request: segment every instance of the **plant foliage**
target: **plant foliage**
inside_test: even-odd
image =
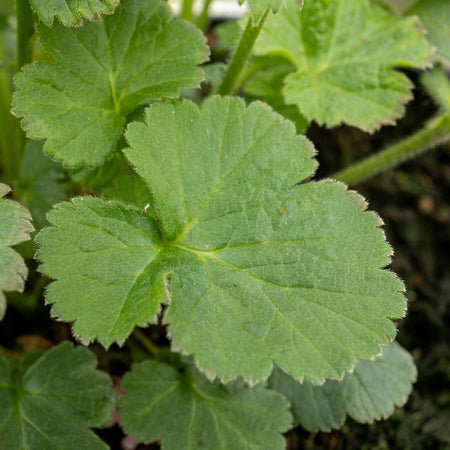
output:
[[[431,48],[424,36],[424,32],[416,16],[398,20],[380,7],[366,0],[355,2],[351,0],[310,0],[304,4],[303,12],[299,12],[294,4],[289,3],[276,15],[268,19],[262,31],[257,47],[258,53],[281,54],[298,68],[287,77],[283,91],[286,103],[297,105],[308,120],[331,126],[344,122],[372,132],[382,125],[394,123],[404,112],[404,105],[411,97],[412,84],[405,75],[392,69],[395,67],[428,67],[431,60]]]
[[[90,429],[106,426],[117,403],[113,426],[144,445],[160,440],[162,449],[284,449],[284,433],[297,424],[312,432],[338,429],[348,416],[364,424],[387,417],[405,403],[417,375],[411,356],[395,342],[395,320],[403,317],[406,309],[403,283],[388,268],[392,252],[377,214],[368,210],[364,198],[337,180],[360,181],[411,155],[450,140],[450,86],[446,70],[446,2],[439,0],[409,2],[396,17],[380,0],[308,0],[304,6],[292,0],[248,0],[249,13],[244,33],[237,23],[220,26],[218,46],[200,30],[207,22],[208,0],[196,24],[174,18],[164,0],[17,0],[15,13],[11,2],[0,7],[0,175],[6,184],[0,184],[0,320],[4,317],[8,295],[6,342],[0,345],[0,449],[105,449],[107,432]],[[405,69],[426,69],[437,59],[442,63],[419,77],[440,109],[425,127],[392,147],[322,180],[316,178],[316,150],[304,133],[312,121],[332,127],[344,123],[372,132],[400,118],[413,86]],[[46,330],[44,297],[54,319],[69,323],[81,345],[73,347],[63,325]],[[192,0],[184,0],[182,16],[193,20]],[[422,20],[438,53],[434,54],[418,15]],[[53,347],[43,336],[67,341]],[[38,232],[34,242],[23,245],[35,227]],[[38,345],[49,350],[17,351]]]
[[[54,63],[41,62],[26,66],[15,78],[16,90],[13,102],[15,115],[23,118],[22,125],[30,138],[37,139],[47,139],[43,149],[48,155],[70,167],[89,166],[94,167],[103,163],[112,153],[122,133],[127,116],[140,104],[167,97],[178,96],[182,88],[196,87],[203,74],[196,65],[204,61],[208,54],[204,36],[189,23],[172,19],[163,1],[124,0],[113,15],[105,17],[102,23],[87,23],[81,28],[69,28],[56,24],[50,28],[40,23],[37,27],[39,38]]]
[[[79,198],[57,205],[48,217],[53,227],[44,229],[38,236],[39,252],[43,272],[57,280],[48,290],[47,302],[53,304],[53,314],[64,320],[75,321],[74,332],[86,343],[96,338],[106,346],[115,341],[122,343],[136,325],[141,326],[155,320],[162,301],[169,303],[165,316],[174,347],[194,355],[197,365],[210,376],[228,380],[241,376],[252,381],[268,377],[274,362],[300,380],[304,378],[320,383],[327,377],[338,378],[353,365],[355,357],[370,357],[379,352],[379,345],[393,338],[396,329],[389,318],[402,317],[405,306],[402,283],[391,273],[379,269],[389,262],[390,248],[384,241],[379,219],[372,212],[366,212],[364,200],[333,181],[295,185],[312,175],[315,167],[312,147],[305,138],[296,136],[293,125],[277,116],[262,104],[255,102],[248,107],[239,99],[215,97],[205,102],[201,110],[192,103],[156,104],[146,111],[146,123],[132,123],[126,133],[130,148],[124,150],[127,158],[147,184],[152,196],[149,200],[157,220],[134,206],[92,198]]]
[[[102,14],[112,14],[120,0],[30,0],[31,6],[46,26],[52,26],[55,17],[63,24],[67,26],[74,25],[81,25],[83,17],[89,20],[99,20]]]
[[[347,415],[361,423],[368,423],[388,417],[393,413],[395,406],[403,406],[406,401],[411,390],[412,384],[416,379],[416,369],[410,355],[397,344],[393,342],[383,349],[382,355],[377,357],[373,360],[358,360],[353,371],[345,375],[342,381],[328,380],[321,386],[315,386],[308,382],[299,383],[279,369],[275,369],[270,379],[270,387],[284,394],[291,404],[296,424],[300,424],[304,428],[312,432],[323,431],[327,432],[341,427],[344,423]]]
[[[16,450],[63,448],[68,450],[91,449],[95,450],[109,448],[88,428],[104,425],[111,417],[113,398],[110,379],[107,375],[95,369],[96,359],[90,351],[81,347],[73,348],[72,344],[65,342],[41,355],[27,355],[19,361],[9,360],[0,355],[0,440],[2,448]]]
[[[28,211],[18,203],[4,198],[11,189],[7,186],[0,183],[0,289],[0,319],[3,318],[6,308],[6,299],[4,295],[4,291],[15,291],[22,292],[24,287],[24,283],[27,276],[28,270],[21,256],[14,250],[11,247],[28,240],[30,234],[34,229],[31,223],[31,217]]]
[[[273,391],[261,387],[249,388],[239,383],[233,383],[223,387],[219,382],[212,383],[197,372],[193,366],[188,365],[178,370],[166,364],[153,361],[146,361],[134,366],[124,379],[122,385],[126,393],[119,400],[120,422],[125,431],[137,438],[139,442],[150,443],[162,436],[162,450],[176,450],[182,448],[194,449],[205,445],[209,448],[233,449],[242,448],[258,448],[285,449],[285,443],[281,433],[290,429],[292,418],[288,410],[288,404],[282,396]]]

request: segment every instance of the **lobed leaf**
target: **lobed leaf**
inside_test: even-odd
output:
[[[273,371],[269,382],[269,386],[284,395],[291,403],[295,421],[308,431],[317,432],[328,432],[332,429],[339,429],[344,423],[347,415],[361,423],[371,423],[375,420],[385,419],[393,413],[396,406],[403,406],[406,402],[416,378],[417,371],[410,355],[395,342],[391,342],[388,346],[383,348],[383,353],[373,360],[358,360],[353,371],[345,374],[342,381],[328,380],[321,386],[315,386],[306,381],[300,383],[278,368]]]
[[[64,342],[43,354],[29,365],[24,361],[17,368],[15,363],[0,355],[0,437],[1,447],[10,450],[64,449],[68,450],[91,449],[106,449],[109,447],[87,428],[102,426],[110,419],[114,398],[110,379],[106,374],[95,369],[96,359],[90,351],[80,347],[74,348],[70,342]]]
[[[15,78],[16,91],[13,100],[13,112],[23,119],[22,125],[30,138],[46,140],[44,152],[69,167],[89,166],[94,167],[103,163],[113,152],[122,133],[126,117],[141,104],[167,97],[178,96],[181,89],[196,86],[202,77],[202,71],[195,66],[207,59],[208,51],[203,34],[187,22],[172,19],[165,2],[158,0],[123,0],[114,15],[105,17],[102,22],[86,24],[79,28],[67,28],[59,24],[50,27],[38,24],[38,35],[47,52],[54,63],[36,63],[25,66]]]
[[[196,448],[232,450],[256,448],[285,449],[285,442],[282,433],[290,428],[292,418],[288,410],[288,404],[278,393],[259,387],[251,389],[240,384],[234,384],[223,386],[218,383],[210,383],[193,368],[188,368],[188,372],[181,373],[169,365],[153,361],[148,361],[134,365],[132,371],[126,374],[121,384],[126,393],[119,399],[120,423],[125,432],[136,437],[139,442],[150,443],[162,437],[162,450],[192,449]]]
[[[370,132],[374,131],[384,124],[391,124],[404,114],[404,103],[410,99],[412,84],[405,75],[392,69],[396,67],[427,67],[431,60],[431,50],[417,17],[397,19],[382,8],[365,0],[356,2],[352,0],[308,0],[301,13],[290,2],[275,16],[269,17],[261,32],[257,45],[257,52],[264,54],[280,54],[296,66],[296,70],[287,76],[283,91],[286,102],[298,106],[307,119],[331,126],[344,122]]]
[[[41,21],[47,26],[51,26],[56,18],[65,26],[77,25],[81,25],[83,18],[90,20],[100,20],[102,14],[112,14],[115,8],[118,4],[120,0],[30,0],[30,5]]]
[[[31,223],[31,217],[28,211],[20,204],[11,200],[3,198],[11,189],[7,186],[0,183],[0,319],[3,318],[6,308],[6,299],[4,295],[4,291],[14,291],[23,292],[24,285],[28,270],[21,256],[14,250],[11,247],[28,240],[30,234],[34,229]]]
[[[85,343],[97,337],[106,346],[114,341],[123,342],[135,325],[141,326],[153,320],[162,301],[168,301],[165,317],[174,348],[195,356],[196,365],[210,376],[228,380],[241,376],[253,382],[270,375],[273,361],[300,381],[304,377],[318,384],[328,377],[340,378],[343,372],[352,368],[356,357],[370,358],[396,334],[391,318],[402,317],[405,307],[402,284],[392,273],[379,269],[389,263],[390,250],[379,227],[381,222],[373,213],[365,211],[365,204],[361,197],[330,180],[298,184],[312,175],[316,166],[312,145],[303,136],[296,136],[294,125],[273,112],[266,105],[255,102],[246,107],[241,99],[214,97],[205,101],[201,110],[191,102],[156,104],[147,110],[146,123],[132,123],[126,135],[130,146],[124,153],[147,185],[151,196],[152,213],[120,203],[82,197],[59,205],[49,215],[51,226],[38,235],[43,272],[56,280],[48,289],[47,302],[53,304],[53,314],[67,321],[75,321],[74,331]]]

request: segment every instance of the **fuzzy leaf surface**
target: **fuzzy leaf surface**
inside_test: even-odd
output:
[[[247,107],[241,99],[214,97],[204,102],[201,110],[191,102],[156,104],[147,110],[146,123],[132,123],[126,135],[130,146],[124,153],[149,188],[155,221],[143,209],[86,197],[58,205],[49,217],[52,227],[43,230],[38,237],[43,272],[56,280],[49,288],[47,301],[54,304],[52,312],[62,320],[75,321],[74,332],[85,341],[97,338],[105,345],[125,339],[134,325],[142,325],[154,319],[161,301],[170,301],[165,315],[174,348],[195,356],[196,365],[210,376],[228,380],[241,376],[252,381],[268,377],[274,362],[298,379],[306,378],[319,384],[326,377],[338,377],[353,366],[355,357],[371,357],[396,334],[391,318],[402,317],[405,307],[402,283],[390,272],[379,269],[389,263],[391,251],[379,227],[380,221],[373,213],[365,211],[366,206],[362,198],[339,183],[327,181],[296,184],[311,176],[315,170],[314,151],[307,138],[296,135],[294,126],[261,103],[254,102]]]
[[[115,8],[118,4],[120,0],[30,0],[30,5],[41,21],[47,26],[51,26],[56,18],[65,26],[78,25],[82,24],[83,17],[89,20],[99,20],[102,14],[112,14]]]
[[[0,183],[0,319],[3,318],[6,308],[6,299],[3,292],[10,291],[15,291],[22,292],[24,287],[25,280],[28,274],[28,270],[21,256],[14,250],[11,247],[28,240],[30,234],[34,229],[31,223],[31,215],[22,205],[17,202],[4,198],[11,189],[7,186]]]
[[[417,17],[397,19],[381,7],[364,0],[356,2],[352,0],[308,0],[300,13],[291,2],[283,7],[277,15],[268,18],[257,43],[258,53],[281,54],[298,68],[295,72],[287,76],[283,92],[287,103],[297,105],[308,120],[331,126],[344,122],[372,132],[384,124],[391,124],[404,113],[404,105],[411,97],[411,83],[405,75],[395,71],[392,67],[427,67],[431,58],[431,50]]]
[[[391,342],[388,346],[384,347],[382,355],[377,357],[373,360],[357,360],[353,373],[346,373],[342,381],[328,380],[321,386],[315,386],[308,382],[299,383],[277,367],[270,378],[269,386],[283,394],[290,401],[295,421],[308,431],[316,432],[320,431],[325,432],[340,428],[344,423],[347,415],[361,423],[371,423],[375,420],[385,419],[393,413],[396,406],[403,406],[406,402],[416,378],[416,368],[409,353],[395,342]]]
[[[102,426],[110,419],[114,400],[111,381],[106,374],[95,369],[96,359],[90,351],[81,347],[74,348],[71,343],[65,342],[44,353],[30,365],[24,360],[19,363],[11,361],[0,355],[0,440],[2,448],[10,450],[29,450],[52,449],[76,450],[83,449],[101,450],[109,448],[88,428]]]
[[[427,38],[436,48],[436,53],[441,60],[448,65],[450,65],[450,2],[447,0],[420,0],[406,13],[410,15],[417,15],[427,30]]]
[[[198,448],[232,450],[269,448],[283,450],[285,446],[285,439],[281,434],[290,428],[292,419],[287,401],[279,394],[261,387],[249,388],[240,383],[223,386],[219,382],[211,383],[192,367],[188,372],[180,373],[171,366],[153,361],[147,361],[136,365],[124,378],[121,385],[126,393],[119,399],[120,423],[125,432],[136,437],[139,442],[150,443],[162,437],[162,450],[194,449]]]
[[[32,139],[46,139],[44,150],[48,155],[70,167],[88,166],[93,167],[100,165],[111,155],[122,132],[125,119],[138,105],[166,97],[175,97],[184,88],[196,86],[202,77],[202,71],[195,66],[206,59],[208,52],[203,35],[190,24],[179,20],[173,20],[164,1],[156,0],[124,0],[112,16],[106,16],[102,22],[87,23],[82,27],[67,28],[60,24],[48,27],[40,23],[37,28],[40,40],[54,63],[36,63],[28,65],[15,77],[16,91],[13,101],[14,114],[23,118],[22,125]]]

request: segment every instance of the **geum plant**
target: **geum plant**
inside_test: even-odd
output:
[[[14,246],[26,240],[35,226],[39,271],[52,280],[45,293],[54,319],[72,323],[74,337],[86,346],[96,340],[107,349],[113,344],[126,345],[135,338],[150,352],[121,379],[120,427],[139,442],[150,443],[161,438],[162,448],[282,449],[286,445],[282,434],[297,424],[311,431],[329,431],[342,425],[347,415],[364,424],[387,417],[406,401],[417,373],[410,355],[395,342],[395,320],[405,316],[404,284],[387,268],[392,252],[383,235],[381,219],[368,209],[364,199],[341,182],[353,183],[450,138],[449,82],[441,66],[425,74],[423,82],[440,106],[442,111],[415,135],[326,180],[312,180],[317,166],[313,144],[299,133],[312,121],[329,126],[346,123],[371,132],[400,118],[413,84],[398,68],[428,69],[436,59],[446,64],[445,55],[431,46],[416,14],[397,17],[374,1],[306,0],[304,7],[289,1],[248,0],[249,16],[227,66],[207,65],[209,50],[200,28],[207,19],[208,0],[196,25],[173,17],[161,0],[71,1],[17,0],[17,54],[6,50],[12,31],[5,27],[3,59],[17,58],[12,107],[28,139],[7,112],[11,103],[8,64],[2,66],[2,179],[14,187],[14,194],[31,212],[8,196],[9,187],[0,184],[0,314],[6,309],[5,291],[22,291],[28,268]],[[114,396],[109,375],[96,369],[95,355],[88,349],[65,342],[45,352],[24,353],[16,358],[0,356],[0,449],[54,449],[108,448],[89,428],[102,426],[111,418]],[[138,328],[162,322],[170,347],[159,346]],[[204,75],[216,73],[209,99],[193,93]],[[182,16],[193,20],[192,1],[185,0]],[[29,247],[20,246],[23,257],[30,259]],[[436,2],[448,13],[450,5],[444,0]]]

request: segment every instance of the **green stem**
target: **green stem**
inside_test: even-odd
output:
[[[347,184],[354,184],[379,173],[394,167],[407,160],[411,159],[419,153],[432,149],[444,143],[450,142],[450,115],[443,115],[431,120],[426,127],[400,142],[391,146],[382,151],[330,176],[330,178],[345,182]]]
[[[151,341],[143,332],[136,328],[133,332],[133,336],[150,354],[155,355],[157,354],[159,350],[158,346]]]
[[[212,0],[204,0],[202,10],[197,20],[197,27],[203,31],[207,31],[206,30],[209,24],[209,8],[212,2]]]
[[[17,70],[19,71],[22,66],[32,61],[32,37],[34,33],[33,18],[32,12],[28,0],[16,0],[17,30]]]
[[[193,8],[194,0],[183,0],[182,9],[180,14],[180,18],[191,22],[193,21]]]
[[[222,95],[231,95],[235,90],[240,77],[244,69],[246,63],[250,55],[256,40],[263,26],[269,12],[269,8],[267,8],[257,25],[253,25],[251,16],[248,20],[247,24],[229,64],[223,79],[217,91],[217,94]]]

